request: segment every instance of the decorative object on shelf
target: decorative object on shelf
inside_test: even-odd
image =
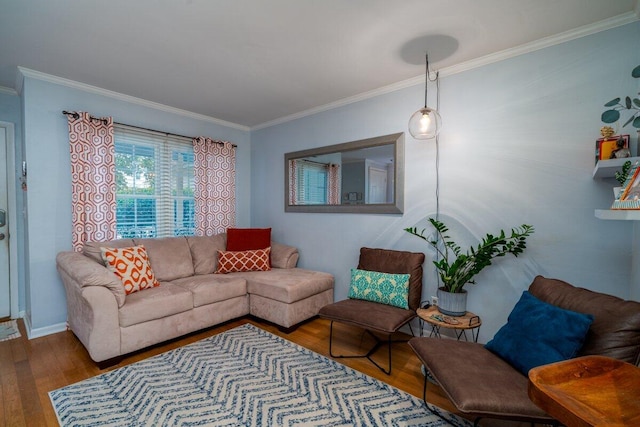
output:
[[[631,169],[632,163],[628,159],[622,166],[622,167],[621,171],[616,171],[615,174],[615,179],[622,185],[624,185],[628,178]]]
[[[631,115],[628,119],[622,126],[622,128],[631,123],[634,128],[640,129],[640,97],[633,98],[629,96],[625,96],[623,104],[620,97],[615,98],[604,105],[610,109],[603,111],[601,118],[602,122],[609,124],[617,122],[621,117],[620,111],[630,111]],[[631,76],[635,78],[640,78],[640,64],[632,70]]]
[[[464,315],[466,308],[462,309],[458,306],[451,308],[442,305],[449,300],[446,295],[444,299],[441,292],[456,294],[465,294],[463,298],[466,302],[466,292],[463,288],[468,283],[475,284],[474,277],[486,267],[492,264],[491,259],[511,254],[517,257],[526,247],[526,240],[534,231],[534,226],[523,224],[519,227],[511,229],[511,235],[507,236],[502,229],[497,237],[488,233],[476,247],[472,246],[464,253],[460,247],[447,235],[449,229],[443,222],[430,217],[429,221],[436,231],[436,236],[425,236],[425,229],[418,231],[416,227],[405,228],[405,231],[424,240],[435,249],[439,259],[432,261],[438,271],[441,284],[438,290],[438,307],[441,312],[448,315],[457,316]]]
[[[624,185],[624,189],[619,198],[614,201],[611,209],[616,210],[632,210],[640,209],[640,169],[639,164],[637,161],[629,171],[627,179]]]
[[[628,147],[629,143],[629,135],[624,135],[628,138],[625,139],[622,135],[616,142],[616,146],[610,155],[609,159],[619,158],[617,159],[631,157],[631,153]]]
[[[408,125],[410,134],[416,139],[433,139],[439,134],[441,126],[441,117],[437,110],[427,106],[428,98],[428,86],[429,82],[436,81],[436,88],[439,89],[439,73],[435,71],[435,77],[431,80],[430,75],[428,53],[425,56],[426,67],[425,74],[425,100],[424,107],[415,112],[411,117]]]
[[[622,166],[621,171],[615,171],[615,179],[622,185],[613,188],[614,200],[620,200],[622,195],[623,195],[623,191],[625,187],[621,186],[626,183],[629,177],[631,169],[632,163],[629,159]]]
[[[601,126],[600,132],[601,134],[604,139],[608,139],[612,137],[615,133],[614,129],[610,126],[603,126],[602,128]]]
[[[620,135],[608,137],[604,137],[596,140],[595,153],[595,159],[596,165],[599,160],[606,160],[610,159],[630,157],[631,154],[628,148],[630,137],[627,133],[626,135]]]

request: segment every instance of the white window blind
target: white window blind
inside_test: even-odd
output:
[[[297,169],[297,181],[298,185],[297,192],[298,204],[302,205],[321,204],[327,204],[327,195],[328,189],[327,185],[328,179],[328,174],[327,165],[303,160],[299,162]]]
[[[114,127],[116,163],[116,211],[117,233],[119,238],[136,237],[165,237],[179,235],[193,235],[195,230],[194,219],[194,161],[192,140],[188,138],[116,124]]]

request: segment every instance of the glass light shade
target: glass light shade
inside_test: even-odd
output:
[[[441,117],[437,111],[429,107],[424,107],[414,113],[409,120],[409,133],[416,139],[430,139],[434,138],[439,134],[441,127]]]

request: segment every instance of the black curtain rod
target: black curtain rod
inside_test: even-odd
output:
[[[330,166],[334,164],[331,163],[319,162],[318,161],[310,160],[306,158],[298,158],[300,159],[295,159],[293,160],[297,160],[310,163],[326,166]]]
[[[126,124],[114,122],[114,124],[147,131],[165,134],[165,135],[169,135],[178,137],[187,138],[193,140],[195,137],[188,136],[172,133],[161,131],[143,127]],[[80,117],[77,112],[69,112],[63,109],[62,113],[65,115],[69,115],[76,119]],[[90,116],[90,120],[102,121],[105,125],[107,122],[107,120]],[[221,145],[223,145],[224,142],[214,141]],[[237,144],[232,144],[233,148],[237,148]]]

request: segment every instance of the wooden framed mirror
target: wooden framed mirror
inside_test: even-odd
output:
[[[284,154],[285,177],[285,212],[403,214],[404,204],[404,132]]]

